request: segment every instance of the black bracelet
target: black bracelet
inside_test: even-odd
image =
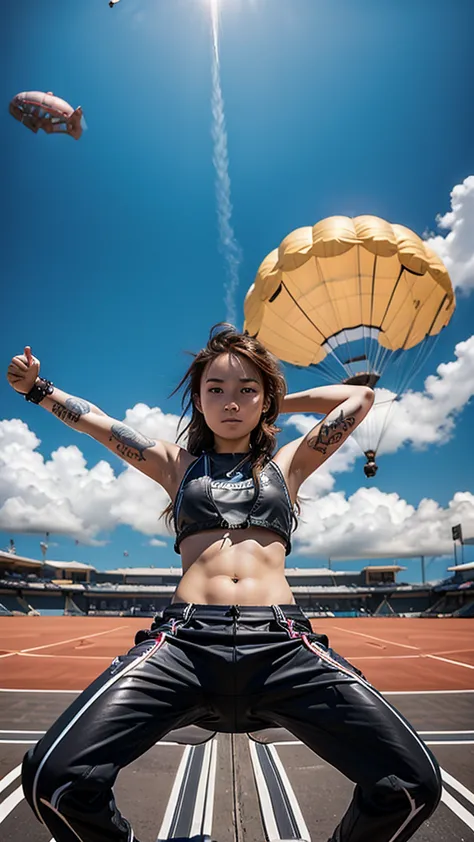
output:
[[[48,395],[52,394],[54,389],[54,385],[51,381],[40,378],[34,385],[30,391],[25,396],[25,400],[38,404]]]

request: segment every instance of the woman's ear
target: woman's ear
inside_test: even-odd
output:
[[[200,397],[197,393],[193,393],[193,401],[194,405],[199,412],[202,413],[202,407]]]

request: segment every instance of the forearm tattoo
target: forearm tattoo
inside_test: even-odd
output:
[[[114,424],[111,428],[111,434],[109,441],[117,441],[116,449],[121,456],[138,461],[144,461],[143,451],[153,446],[157,443],[144,435],[123,424]]]
[[[89,413],[90,411],[90,406],[85,400],[78,398],[70,397],[65,400],[64,404],[56,401],[53,404],[52,409],[52,413],[62,421],[68,425],[72,425],[77,424],[81,417]]]
[[[317,434],[311,437],[307,441],[308,447],[321,453],[326,454],[328,447],[335,445],[339,443],[344,433],[351,429],[355,423],[355,417],[352,415],[344,416],[342,409],[339,415],[334,419],[321,424]]]

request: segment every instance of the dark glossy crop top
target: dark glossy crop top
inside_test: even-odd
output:
[[[176,531],[175,551],[179,553],[180,542],[189,535],[211,529],[239,529],[257,526],[273,531],[285,540],[287,556],[291,549],[291,531],[296,519],[286,483],[280,468],[275,462],[269,460],[260,473],[257,490],[252,475],[249,454],[241,454],[205,452],[187,470],[179,487],[173,510],[174,523]]]

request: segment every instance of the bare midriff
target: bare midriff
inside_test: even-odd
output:
[[[199,604],[248,605],[296,604],[294,598],[284,574],[285,564],[285,545],[278,535],[259,527],[245,529],[204,531],[187,537],[181,543],[180,548],[183,570],[183,575],[171,601]]]

